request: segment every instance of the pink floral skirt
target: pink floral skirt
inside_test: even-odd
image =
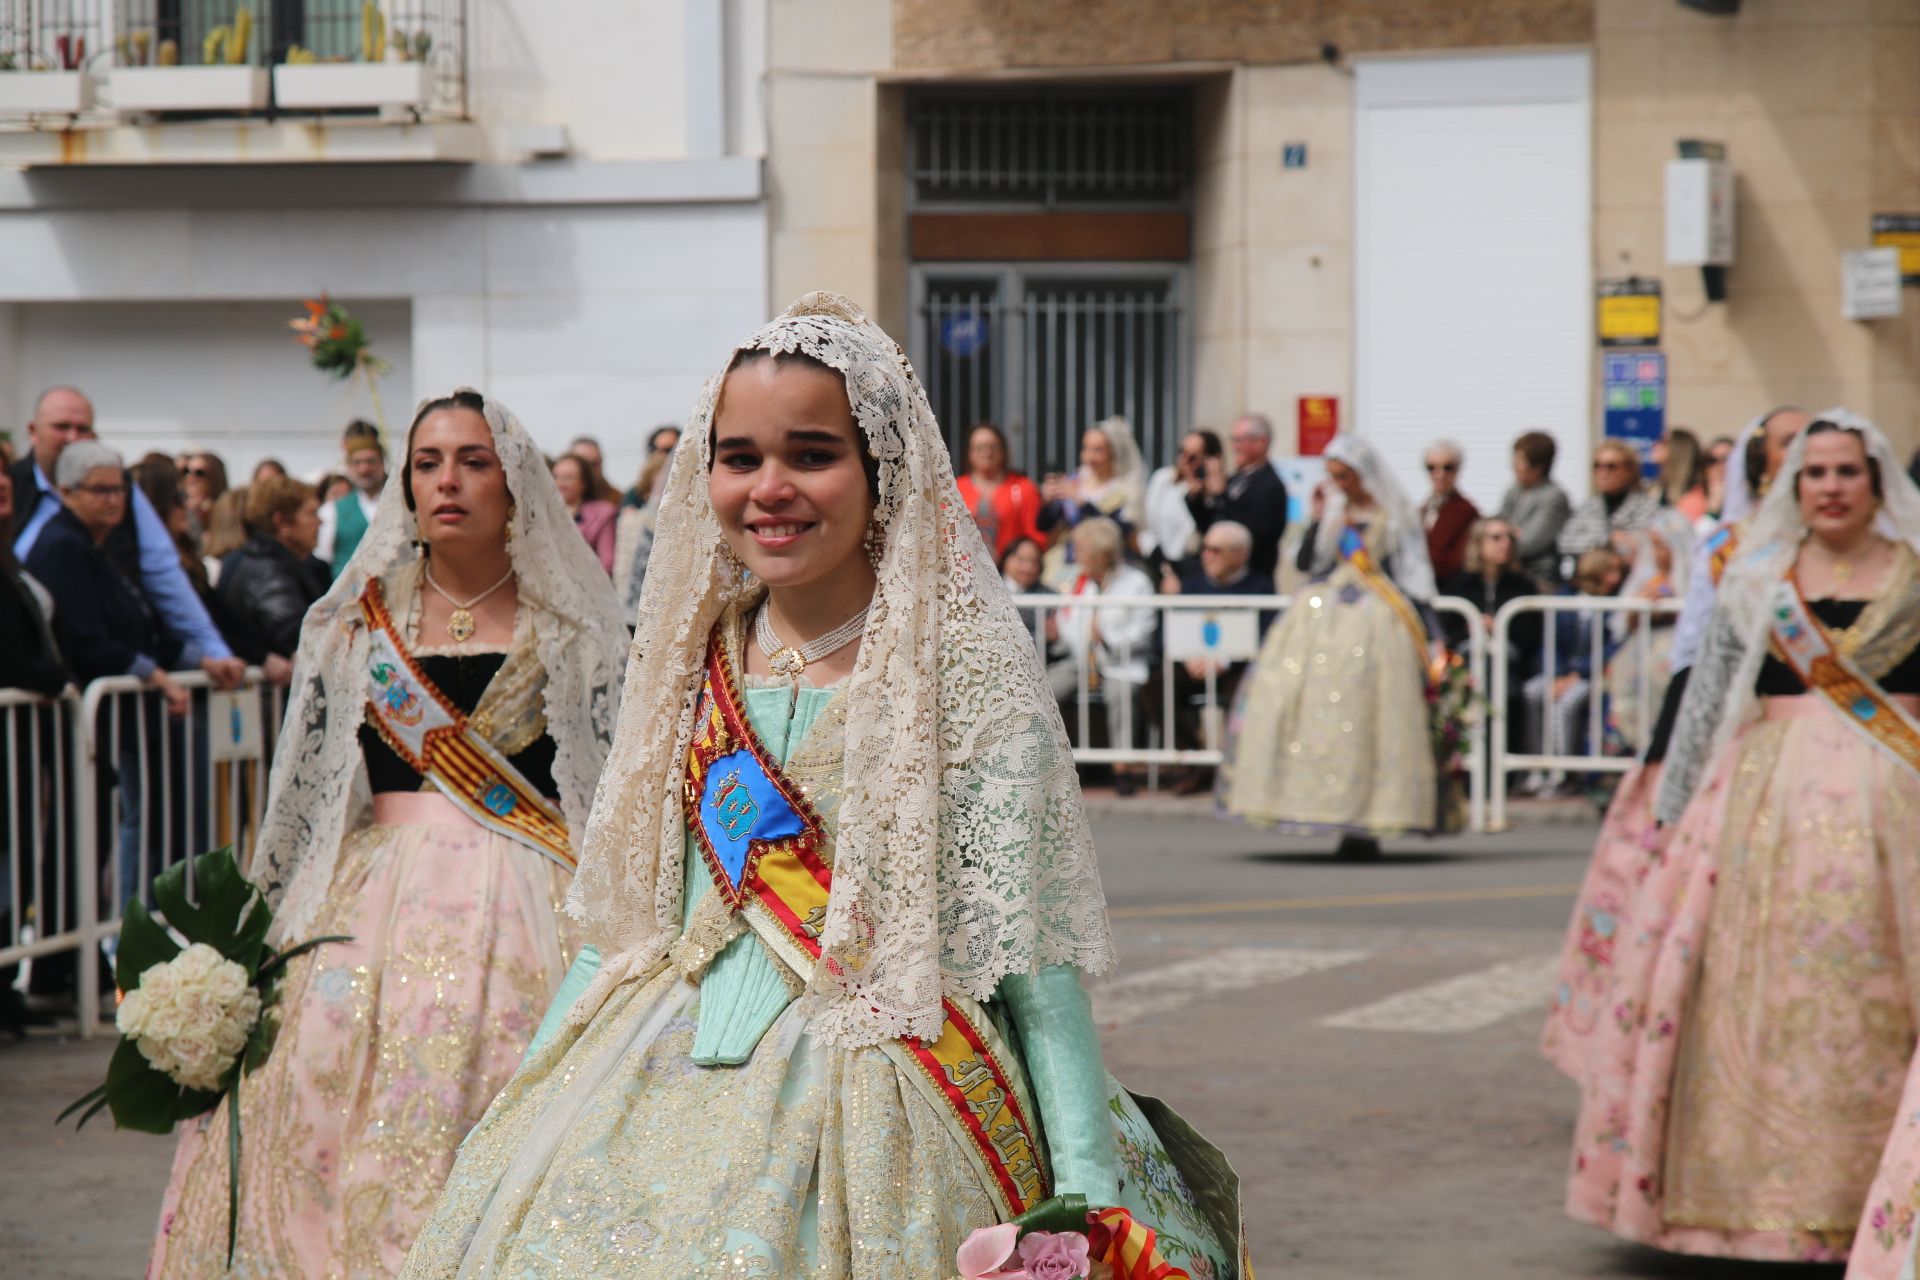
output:
[[[242,1142],[236,1275],[315,1278],[396,1275],[450,1168],[457,1148],[516,1067],[565,969],[556,909],[567,875],[542,856],[469,820],[440,795],[382,797],[375,816],[393,820],[398,799],[401,826],[378,823],[346,837],[326,908],[310,935],[350,934],[354,941],[321,947],[290,965],[277,1007],[282,1027],[267,1063],[241,1083]],[[225,1274],[228,1214],[227,1103],[182,1132],[149,1265],[148,1276],[199,1278]]]
[[[1563,944],[1554,997],[1541,1040],[1544,1055],[1577,1083],[1586,1080],[1589,1061],[1615,1008],[1643,1004],[1652,965],[1646,962],[1662,936],[1672,908],[1671,896],[1679,887],[1678,877],[1657,875],[1666,862],[1667,833],[1658,826],[1653,812],[1663,771],[1657,763],[1635,767],[1625,775],[1608,809]],[[1659,901],[1648,890],[1650,885],[1669,896]]]
[[[1920,975],[1920,846],[1920,777],[1877,750],[1814,698],[1769,699],[1766,716],[1745,728],[1718,758],[1636,900],[1634,934],[1657,935],[1649,948],[1614,951],[1615,988],[1623,997],[1596,1026],[1585,1066],[1567,1201],[1569,1215],[1629,1239],[1682,1253],[1764,1260],[1844,1261],[1888,1142],[1913,1054]],[[1666,904],[1671,912],[1657,923],[1646,904]]]

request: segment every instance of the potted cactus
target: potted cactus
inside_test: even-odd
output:
[[[432,84],[426,60],[432,46],[431,36],[424,28],[414,31],[391,27],[376,0],[364,0],[361,11],[359,60],[318,62],[309,55],[297,58],[290,52],[285,64],[273,68],[275,104],[281,109],[290,111],[399,108],[419,113],[428,107]]]
[[[0,117],[76,114],[92,106],[92,83],[87,69],[88,41],[86,34],[63,34],[49,39],[43,31],[23,31],[20,46],[0,51]]]
[[[212,27],[197,41],[159,40],[150,66],[145,54],[152,37],[142,30],[129,33],[118,63],[109,76],[112,105],[120,111],[253,111],[267,106],[269,78],[265,68],[255,65],[257,30],[252,4],[236,3],[225,22]]]

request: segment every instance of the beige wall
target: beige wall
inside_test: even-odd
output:
[[[1615,0],[1415,0],[1320,2],[1301,0],[1206,0],[1202,3],[1150,0],[896,0],[893,29],[896,66],[903,70],[936,72],[1034,68],[1114,67],[1187,62],[1226,61],[1269,65],[1317,60],[1322,43],[1333,43],[1348,54],[1586,42],[1591,34],[1594,10]]]
[[[883,156],[882,139],[895,137],[892,124],[883,132],[875,77],[887,71],[891,60],[891,0],[773,0],[769,14],[767,106],[770,249],[770,296],[776,309],[809,290],[828,289],[847,295],[870,311],[891,332],[904,333],[904,267],[895,261],[882,268],[882,250],[899,259],[901,176],[897,151]]]
[[[1337,395],[1345,416],[1352,408],[1352,83],[1349,75],[1322,66],[1244,67],[1203,87],[1195,111],[1200,134],[1194,235],[1195,422],[1224,430],[1239,411],[1264,411],[1275,421],[1277,453],[1295,452],[1295,406],[1299,395]],[[1308,144],[1307,168],[1283,169],[1282,148],[1295,141]]]
[[[1920,3],[1915,0],[1748,0],[1737,17],[1712,19],[1665,0],[1602,0],[1596,12],[1596,276],[1658,275],[1664,283],[1671,390],[1669,420],[1708,434],[1728,433],[1768,405],[1790,400],[1816,409],[1841,401],[1877,419],[1904,449],[1920,442],[1920,290],[1905,291],[1907,315],[1898,321],[1852,322],[1840,318],[1840,253],[1869,244],[1869,216],[1876,211],[1920,211]],[[1706,305],[1698,270],[1663,265],[1663,166],[1681,136],[1724,140],[1737,178],[1737,247],[1726,304]]]

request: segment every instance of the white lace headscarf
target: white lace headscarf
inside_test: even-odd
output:
[[[1717,586],[1713,579],[1711,567],[1712,549],[1708,538],[1697,539],[1684,585],[1676,583],[1676,588],[1684,593],[1684,607],[1675,625],[1669,660],[1671,669],[1676,672],[1691,667],[1699,655],[1710,623]],[[1753,440],[1764,435],[1767,424],[1781,413],[1800,412],[1795,406],[1781,405],[1755,416],[1741,430],[1728,457],[1724,473],[1722,506],[1715,529],[1737,525],[1749,516],[1758,497],[1747,476],[1746,455]]]
[[[1438,593],[1427,549],[1424,523],[1417,509],[1370,444],[1353,433],[1342,433],[1327,445],[1323,458],[1336,460],[1356,470],[1372,498],[1379,518],[1387,522],[1385,547],[1391,558],[1390,575],[1399,589],[1410,598],[1425,604]],[[1340,537],[1346,523],[1346,495],[1336,487],[1331,487],[1316,534],[1315,569],[1323,571],[1337,562]]]
[[[329,890],[342,838],[370,820],[370,798],[358,736],[369,691],[367,632],[357,604],[368,582],[378,577],[393,598],[395,584],[411,582],[420,573],[416,517],[396,489],[382,503],[346,568],[304,619],[295,665],[295,685],[275,753],[265,817],[249,873],[275,907],[274,940],[299,940],[308,934]],[[548,678],[543,696],[547,725],[556,747],[553,776],[575,850],[579,849],[596,783],[613,737],[627,629],[607,575],[580,534],[535,443],[507,408],[489,398],[484,413],[513,501],[509,545],[521,615],[515,631],[529,634]]]
[[[584,856],[566,905],[604,955],[602,971],[569,1015],[584,1022],[618,981],[654,966],[680,932],[683,894],[682,779],[708,635],[728,604],[750,588],[731,571],[707,490],[713,414],[727,368],[740,350],[804,354],[839,372],[878,474],[878,519],[886,534],[872,611],[847,688],[844,784],[822,960],[808,982],[821,1007],[809,1025],[831,1043],[861,1046],[904,1036],[937,1037],[947,992],[987,999],[1004,976],[1060,963],[1102,973],[1114,963],[1103,895],[1068,742],[1033,643],[955,486],[948,452],[923,390],[897,345],[853,304],[835,295],[814,292],[745,340],[703,391],[673,459],[639,611],[619,734],[592,810]]]
[[[1658,809],[1662,821],[1677,821],[1702,769],[1724,749],[1757,708],[1754,685],[1768,648],[1775,588],[1794,562],[1808,533],[1800,508],[1795,480],[1804,464],[1811,426],[1796,437],[1774,482],[1742,536],[1739,550],[1722,578],[1707,635],[1678,715]],[[1827,422],[1859,435],[1880,473],[1884,500],[1874,526],[1881,535],[1920,551],[1920,491],[1899,463],[1887,438],[1872,422],[1840,406],[1813,415],[1813,423]]]

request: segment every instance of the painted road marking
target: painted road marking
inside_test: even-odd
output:
[[[1422,891],[1317,897],[1284,898],[1228,902],[1143,905],[1109,908],[1111,918],[1129,918],[1325,909],[1385,905],[1410,905],[1511,900],[1575,895],[1581,886],[1576,884],[1541,886],[1522,886],[1479,890],[1471,889]]]
[[[1353,963],[1373,954],[1367,950],[1244,947],[1227,949],[1117,978],[1093,992],[1095,1024],[1110,1028],[1181,1007],[1201,998],[1275,983]]]
[[[1338,1028],[1443,1034],[1471,1031],[1492,1025],[1508,1017],[1546,1004],[1553,989],[1558,957],[1543,956],[1501,963],[1483,970],[1414,989],[1321,1020],[1321,1025]]]

